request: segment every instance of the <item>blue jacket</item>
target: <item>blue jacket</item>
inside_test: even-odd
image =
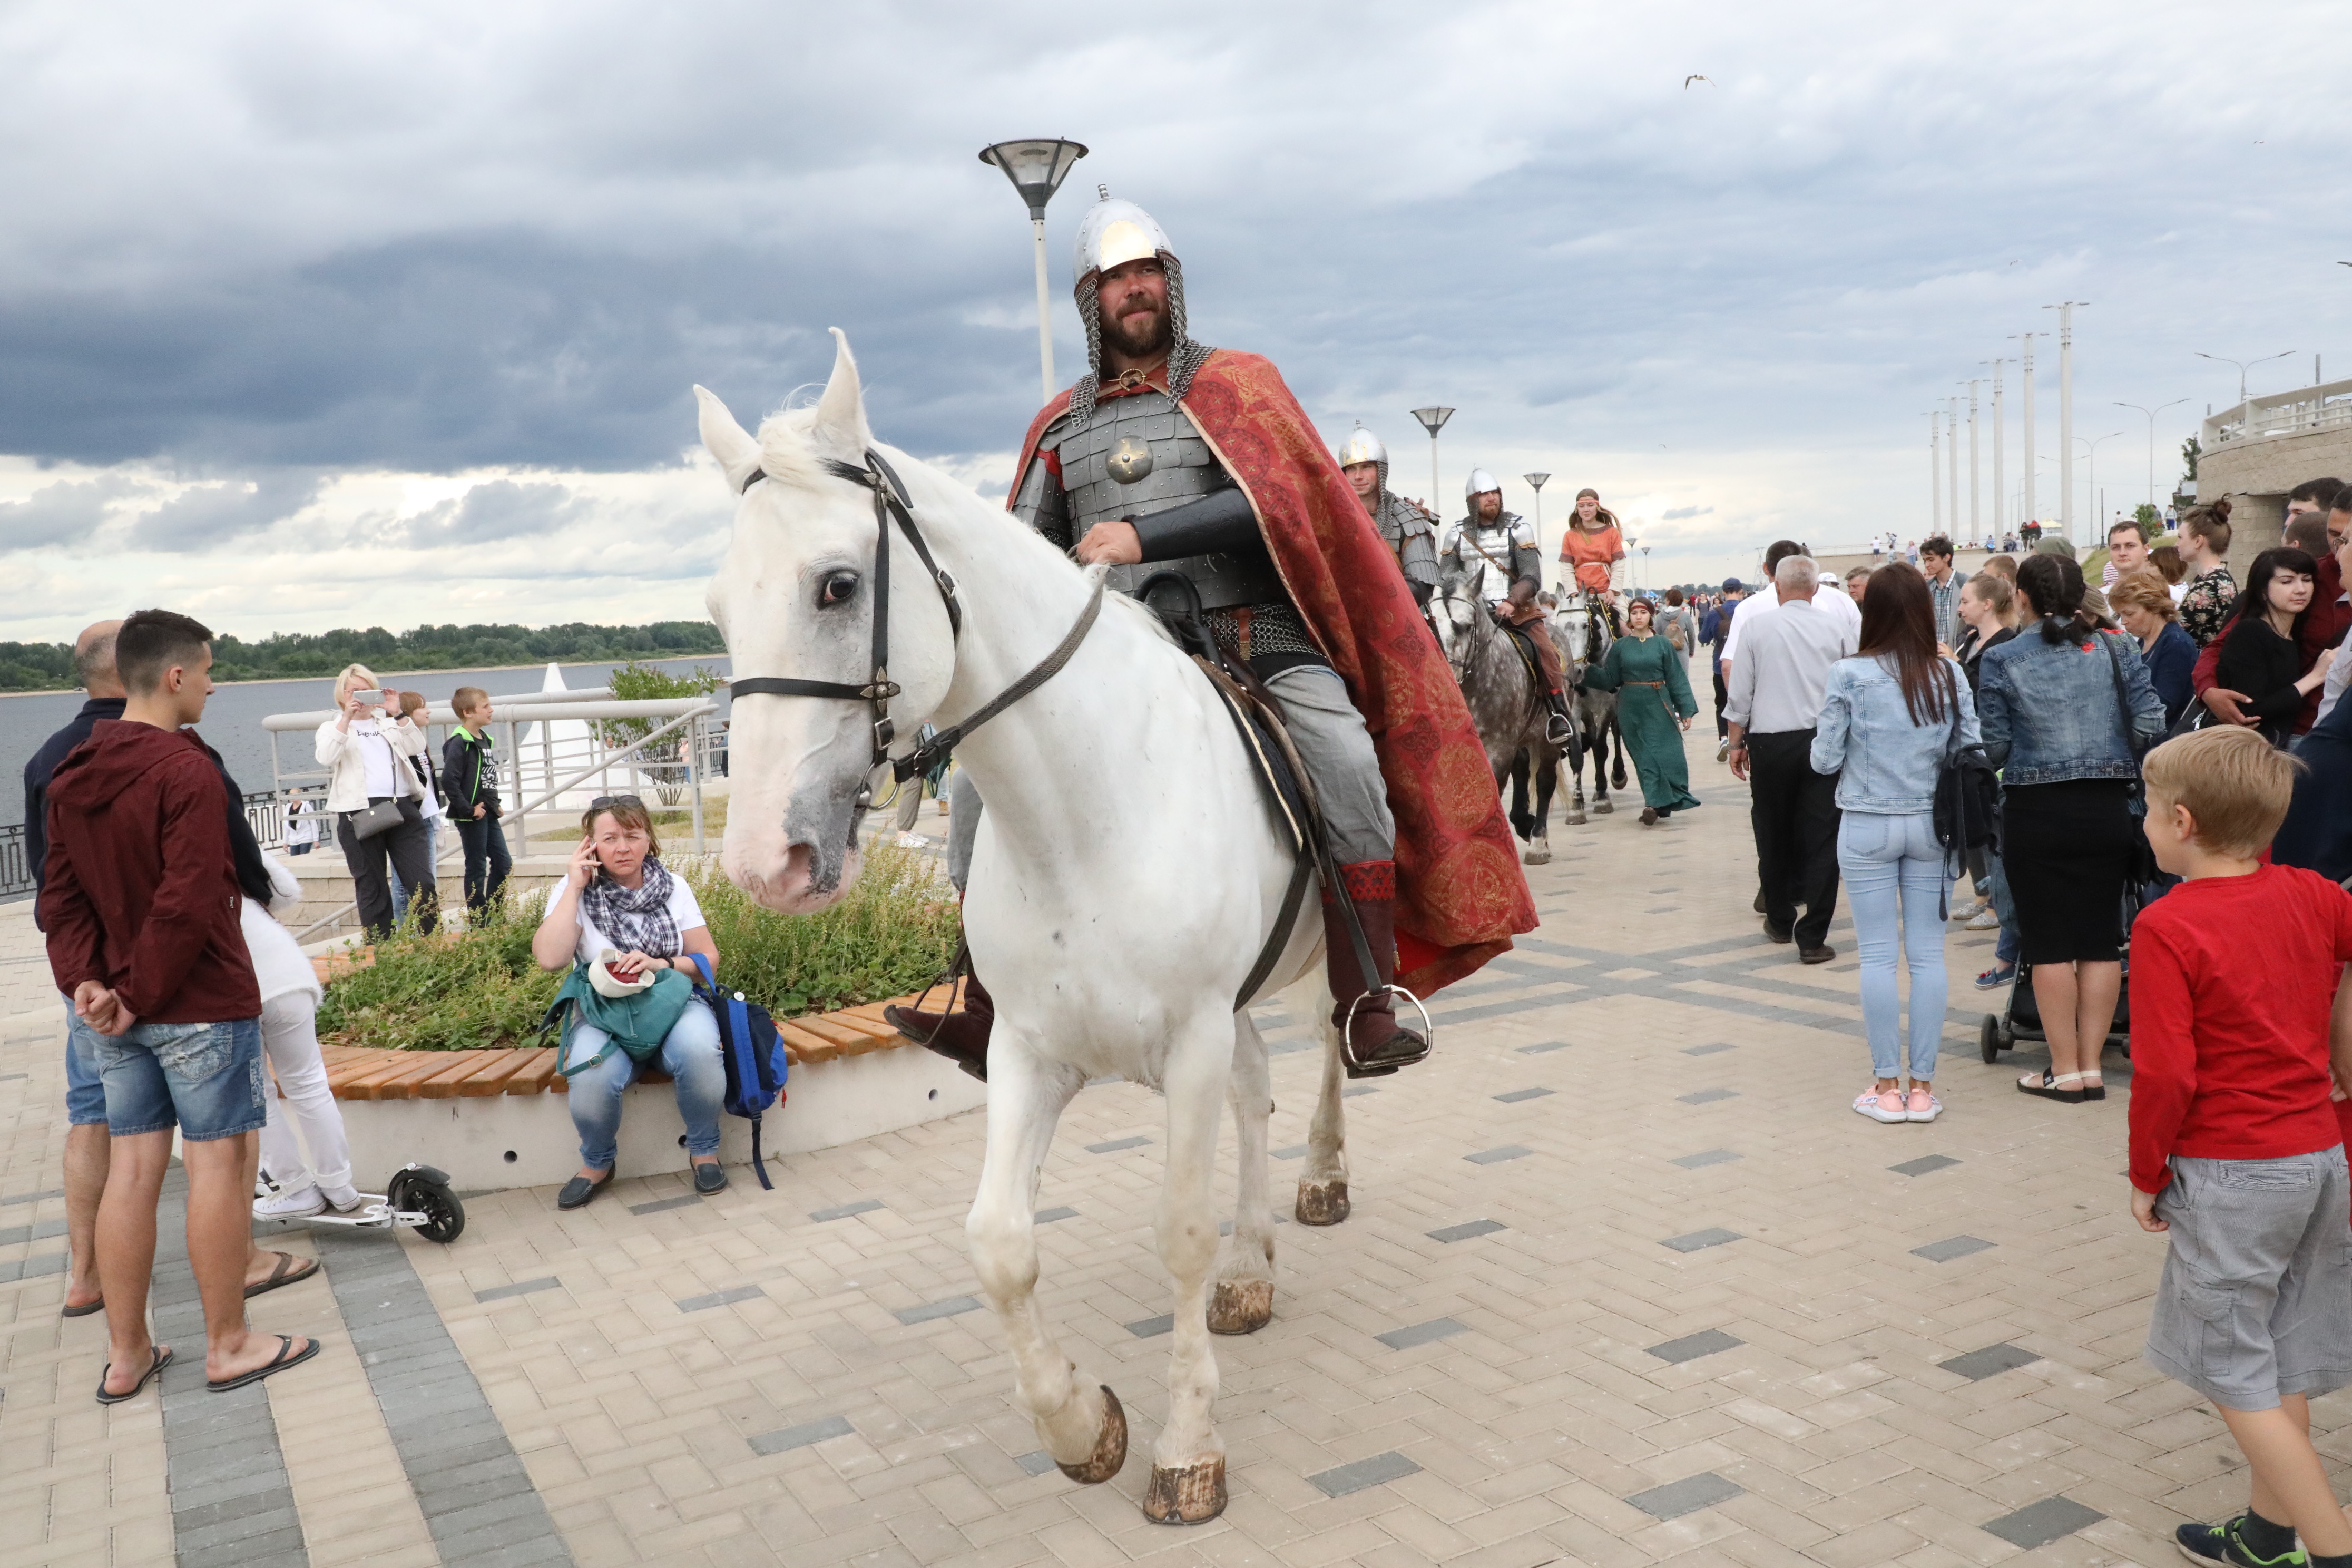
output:
[[[2192,698],[2192,673],[2200,652],[2194,639],[2179,623],[2168,620],[2153,646],[2144,651],[2143,658],[2152,686],[2163,705],[2167,725],[2178,722]]]
[[[1876,815],[1909,815],[1931,812],[1940,765],[1951,750],[1979,742],[1979,727],[1968,680],[1952,660],[1941,661],[1956,685],[1958,710],[1942,721],[1914,724],[1891,660],[1874,655],[1849,657],[1832,665],[1809,759],[1815,773],[1839,774],[1835,800],[1841,810]]]
[[[2013,639],[1986,651],[1980,661],[1979,706],[1985,751],[2009,787],[2097,778],[2133,779],[2139,775],[2130,737],[2150,743],[2165,731],[2164,706],[2155,692],[2135,640],[2120,633],[2095,633],[2086,643],[2047,641],[2037,626],[2027,626]],[[2126,703],[2119,709],[2110,648],[2121,663]]]

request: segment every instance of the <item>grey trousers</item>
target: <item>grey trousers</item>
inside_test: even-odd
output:
[[[1265,683],[1284,706],[1294,743],[1323,807],[1336,860],[1342,865],[1393,858],[1395,831],[1375,748],[1340,677],[1327,666],[1299,666],[1278,673]],[[947,858],[950,879],[961,890],[968,876],[982,802],[967,772],[959,769],[953,780]]]

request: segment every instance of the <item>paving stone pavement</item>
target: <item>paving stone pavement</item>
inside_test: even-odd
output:
[[[1083,1372],[1115,1386],[1132,1422],[1129,1467],[1108,1486],[1075,1487],[1038,1450],[961,1241],[984,1139],[978,1113],[782,1163],[773,1194],[746,1181],[697,1204],[677,1176],[627,1180],[590,1209],[559,1215],[550,1188],[475,1197],[457,1244],[289,1231],[280,1245],[325,1256],[329,1279],[257,1299],[257,1327],[321,1337],[326,1352],[231,1411],[188,1381],[200,1342],[183,1329],[181,1383],[110,1410],[94,1405],[103,1320],[61,1321],[62,1016],[22,910],[0,911],[0,1562],[16,1567],[233,1560],[241,1527],[256,1561],[341,1564],[1108,1564],[1801,1565],[2147,1564],[2172,1561],[2169,1528],[2237,1505],[2245,1479],[2218,1419],[2138,1360],[2162,1248],[2125,1214],[2125,1095],[2083,1108],[2024,1100],[2010,1085],[2030,1050],[1981,1066],[1974,1029],[1990,937],[1952,931],[1943,1121],[1881,1127],[1847,1109],[1864,1079],[1850,924],[1833,928],[1836,963],[1808,969],[1758,932],[1745,798],[1700,729],[1688,741],[1699,809],[1645,831],[1630,810],[1554,831],[1555,862],[1529,870],[1545,924],[1516,952],[1435,1001],[1442,1036],[1431,1062],[1348,1100],[1354,1217],[1339,1228],[1280,1227],[1276,1319],[1256,1336],[1215,1341],[1233,1502],[1222,1521],[1190,1531],[1150,1526],[1138,1508],[1164,1401],[1168,1298],[1150,1237],[1166,1128],[1154,1098],[1124,1083],[1090,1086],[1066,1116],[1039,1186],[1042,1304]],[[1286,1211],[1318,1069],[1302,1030],[1275,1028],[1274,1190]],[[253,1515],[219,1506],[224,1466],[191,1447],[214,1432],[256,1448]],[[2326,1452],[2352,1458],[2352,1400],[2315,1405]]]

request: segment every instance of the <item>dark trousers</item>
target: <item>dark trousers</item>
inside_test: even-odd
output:
[[[1813,730],[1746,735],[1749,759],[1752,823],[1768,919],[1775,927],[1792,928],[1800,947],[1824,946],[1840,885],[1836,849],[1841,814],[1833,800],[1838,777],[1813,773],[1809,757]]]
[[[338,814],[337,837],[353,880],[357,909],[367,936],[372,942],[388,937],[395,925],[387,862],[412,893],[411,906],[420,931],[430,934],[437,926],[437,895],[429,849],[430,836],[415,802],[402,800],[403,826],[363,840],[355,837],[349,813]]]
[[[1727,690],[1720,662],[1713,662],[1713,686],[1716,722],[1719,740],[1727,739],[1728,721],[1725,712],[1727,700]]]
[[[479,912],[499,898],[511,868],[511,856],[498,818],[464,819],[452,817],[464,850],[464,894],[468,911]]]

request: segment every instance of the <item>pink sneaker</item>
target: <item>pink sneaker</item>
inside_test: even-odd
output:
[[[1941,1113],[1941,1101],[1926,1089],[1914,1088],[1907,1096],[1906,1120],[1916,1122],[1932,1122]]]
[[[1852,1107],[1857,1112],[1883,1123],[1902,1122],[1908,1119],[1904,1096],[1899,1089],[1891,1088],[1882,1092],[1873,1087],[1857,1096]]]

